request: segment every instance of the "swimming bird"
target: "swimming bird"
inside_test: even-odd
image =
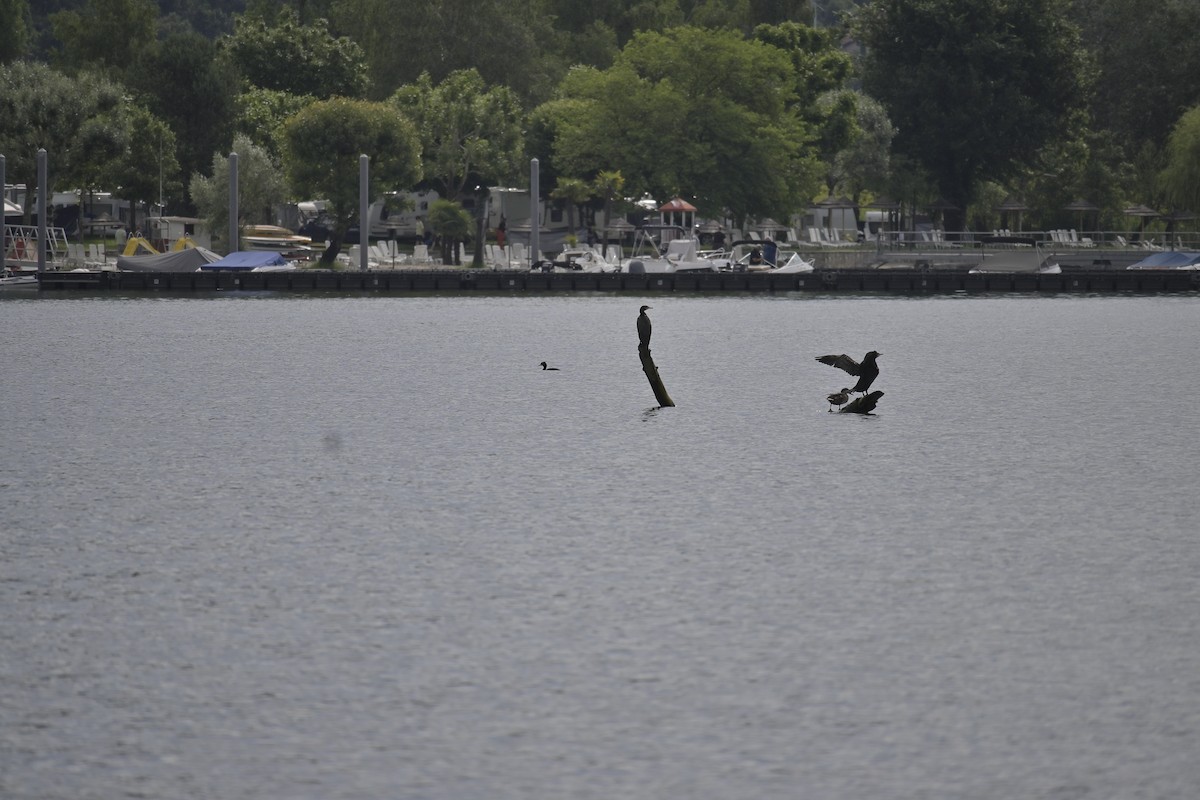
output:
[[[872,350],[865,354],[862,363],[858,362],[846,354],[821,356],[816,358],[818,362],[833,366],[859,378],[855,385],[850,391],[865,394],[880,372],[876,360],[880,353]]]
[[[555,367],[549,367],[545,361],[539,363],[541,367],[543,371],[559,371],[559,368]]]
[[[640,312],[637,321],[637,327],[639,338],[639,347],[648,349],[652,331],[651,321],[645,312],[653,307],[646,305],[640,306]]]
[[[833,412],[833,406],[841,407],[850,401],[850,390],[847,388],[843,388],[838,392],[827,395],[827,399],[831,406],[829,410]]]

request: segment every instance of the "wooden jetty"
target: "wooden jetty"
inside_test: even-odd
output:
[[[195,294],[237,291],[260,292],[351,294],[468,294],[623,293],[770,294],[791,292],[837,294],[859,293],[894,294],[1000,293],[1009,294],[1088,293],[1183,293],[1200,291],[1200,271],[1175,270],[1072,269],[1057,273],[976,273],[960,270],[838,268],[802,273],[649,273],[521,272],[472,269],[369,271],[302,270],[278,272],[218,271],[157,273],[100,271],[94,272],[47,271],[40,275],[40,290],[45,293],[64,292],[170,293]]]

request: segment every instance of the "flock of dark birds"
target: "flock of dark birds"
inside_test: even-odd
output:
[[[876,407],[878,400],[884,393],[880,391],[869,392],[870,388],[879,374],[877,359],[881,354],[873,350],[866,353],[861,362],[845,354],[820,356],[815,359],[819,362],[842,370],[850,375],[859,378],[853,387],[843,388],[826,396],[832,412],[836,406],[840,411],[852,411],[858,413],[868,413]],[[640,307],[637,319],[637,329],[640,349],[648,349],[652,332],[651,320],[645,312],[653,307],[644,305]],[[543,371],[558,371],[558,367],[551,367],[544,361],[539,363]],[[854,394],[860,395],[851,402]]]

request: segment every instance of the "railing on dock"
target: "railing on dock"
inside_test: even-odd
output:
[[[5,236],[4,266],[25,269],[38,266],[39,226],[13,225],[6,224],[4,228]],[[68,250],[68,239],[64,229],[60,227],[46,227],[47,239],[46,258],[47,264],[57,264],[66,262]]]

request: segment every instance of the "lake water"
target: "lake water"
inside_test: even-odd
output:
[[[46,298],[0,300],[0,397],[6,416],[0,470],[0,795],[8,800],[259,798],[334,800],[704,799],[1194,798],[1200,786],[1200,530],[1196,336],[1200,297],[805,297],[798,297]],[[853,381],[813,357],[879,349],[883,397],[875,416],[828,413],[825,395]],[[676,407],[657,409],[636,354],[635,316],[642,301],[654,306],[653,354]]]

